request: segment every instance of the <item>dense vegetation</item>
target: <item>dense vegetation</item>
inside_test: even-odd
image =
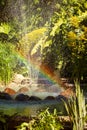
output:
[[[57,5],[57,11],[55,11],[52,17],[51,22],[50,29],[48,37],[47,42],[49,42],[49,46],[47,47],[43,50],[43,54],[44,62],[54,70],[59,70],[62,76],[64,76],[81,79],[82,77],[82,79],[87,76],[87,67],[86,69],[87,61],[87,50],[86,52],[87,46],[87,2],[84,0],[80,2],[77,0],[73,0],[75,1],[64,1],[64,3],[58,4]]]
[[[87,1],[85,0],[29,0],[0,0],[0,81],[6,85],[11,81],[15,73],[20,73],[24,75],[24,76],[29,74],[28,66],[30,60],[36,65],[40,63],[41,67],[49,68],[50,72],[57,75],[61,77],[67,77],[73,80],[77,79],[81,81],[82,80],[87,79]],[[84,122],[86,114],[85,102],[84,97],[77,85],[76,90],[76,96],[70,99],[67,104],[65,103],[66,108],[71,119],[73,130],[79,130],[84,128]],[[44,111],[46,112],[40,114],[38,120],[33,120],[29,123],[24,123],[16,129],[38,129],[50,129],[55,130],[62,129],[61,123],[57,121],[57,113],[50,114],[48,110]],[[6,123],[1,116],[0,117],[1,122]]]
[[[44,110],[46,111],[42,111],[39,115],[38,113],[38,118],[36,119],[32,119],[29,123],[25,123],[25,122],[21,124],[21,125],[17,127],[17,130],[27,129],[34,130],[34,129],[37,130],[45,130],[43,129],[52,130],[62,130],[63,128],[63,127],[58,118],[58,113],[57,115],[56,108],[53,113],[50,113],[48,109]]]
[[[29,0],[25,1],[21,0],[17,1],[17,0],[15,2],[11,0],[9,1],[1,0],[0,3],[0,58],[0,70],[1,68],[0,80],[4,81],[6,83],[10,80],[14,72],[22,72],[19,68],[26,66],[23,70],[27,71],[26,65],[24,65],[28,63],[21,63],[24,61],[22,61],[20,56],[22,55],[25,59],[37,59],[36,61],[40,62],[45,66],[49,68],[53,73],[55,72],[59,74],[60,72],[60,76],[65,77],[69,77],[73,79],[79,78],[77,79],[82,80],[87,77],[87,66],[86,68],[87,62],[87,8],[87,4],[86,0],[78,1],[80,0],[73,0],[68,2],[68,0],[59,1],[55,0],[42,1],[38,0]],[[17,60],[15,64],[15,58],[19,59]],[[9,50],[9,54],[7,50]]]

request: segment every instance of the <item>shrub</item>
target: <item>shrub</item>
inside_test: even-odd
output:
[[[29,123],[25,123],[25,122],[20,125],[22,126],[18,126],[17,129],[18,130],[26,130],[27,129],[32,130],[36,129],[34,130],[58,130],[63,129],[63,127],[58,120],[58,116],[56,111],[55,109],[53,114],[49,112],[49,111],[47,108],[46,110],[42,112],[38,115],[38,119],[32,119]]]
[[[12,44],[8,43],[1,43],[0,41],[0,80],[4,82],[5,84],[5,85],[11,80],[13,73],[13,68],[15,67],[15,63],[16,59],[15,58],[14,52],[13,49],[14,51],[14,46]]]

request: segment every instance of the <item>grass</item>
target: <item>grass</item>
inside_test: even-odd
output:
[[[73,130],[84,130],[85,124],[86,110],[85,98],[83,94],[83,92],[80,88],[80,84],[77,82],[75,82],[75,95],[73,96],[69,99],[68,98],[68,102],[65,102],[64,100],[65,107],[72,123],[73,124],[72,128],[73,126]]]

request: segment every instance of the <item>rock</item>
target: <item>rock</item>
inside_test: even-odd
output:
[[[38,78],[37,83],[38,84],[42,84],[46,86],[49,86],[53,84],[51,81],[44,78]]]
[[[20,94],[16,96],[15,99],[15,100],[20,101],[28,101],[29,100],[29,96],[28,95]]]
[[[4,85],[0,83],[0,91],[3,92],[5,88],[5,85]]]
[[[44,100],[55,100],[55,97],[51,96],[47,96]]]
[[[20,93],[24,93],[29,91],[30,90],[26,87],[23,87],[21,88],[16,92]]]
[[[31,82],[29,78],[26,78],[22,80],[21,82],[22,86],[24,84],[30,84]]]
[[[11,96],[7,93],[3,92],[0,92],[0,99],[11,100],[12,100]]]
[[[15,74],[13,82],[14,81],[16,83],[20,83],[21,85],[22,80],[25,79],[23,75],[19,74]]]
[[[42,88],[43,89],[39,88],[34,91],[36,92],[46,92],[46,90]]]
[[[19,85],[17,83],[13,82],[12,82],[8,84],[8,87],[15,90],[16,92],[19,88]]]
[[[63,90],[62,89],[58,84],[53,84],[55,85],[52,85],[46,88],[47,91],[50,92],[59,93]]]
[[[65,100],[63,101],[67,101],[67,98],[62,95],[58,95],[58,96],[54,98],[58,101],[60,101],[58,102]]]
[[[4,92],[9,94],[12,95],[16,94],[16,91],[10,88],[6,88],[4,91]]]
[[[70,88],[67,89],[60,93],[60,95],[61,95],[67,98],[74,95],[74,93],[72,89]]]
[[[36,84],[32,84],[28,86],[31,91],[36,91],[34,90],[38,89],[38,85]]]
[[[73,88],[74,86],[74,84],[68,83],[64,83],[64,86],[67,88],[71,88],[69,87]]]
[[[31,101],[37,101],[42,100],[40,98],[35,96],[32,96],[28,99]]]

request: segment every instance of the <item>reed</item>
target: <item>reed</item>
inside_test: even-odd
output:
[[[85,98],[83,94],[83,92],[80,87],[80,85],[76,80],[75,85],[75,95],[73,96],[69,99],[68,100],[66,103],[64,100],[64,104],[67,112],[73,125],[73,130],[84,130],[85,123],[86,111]]]

